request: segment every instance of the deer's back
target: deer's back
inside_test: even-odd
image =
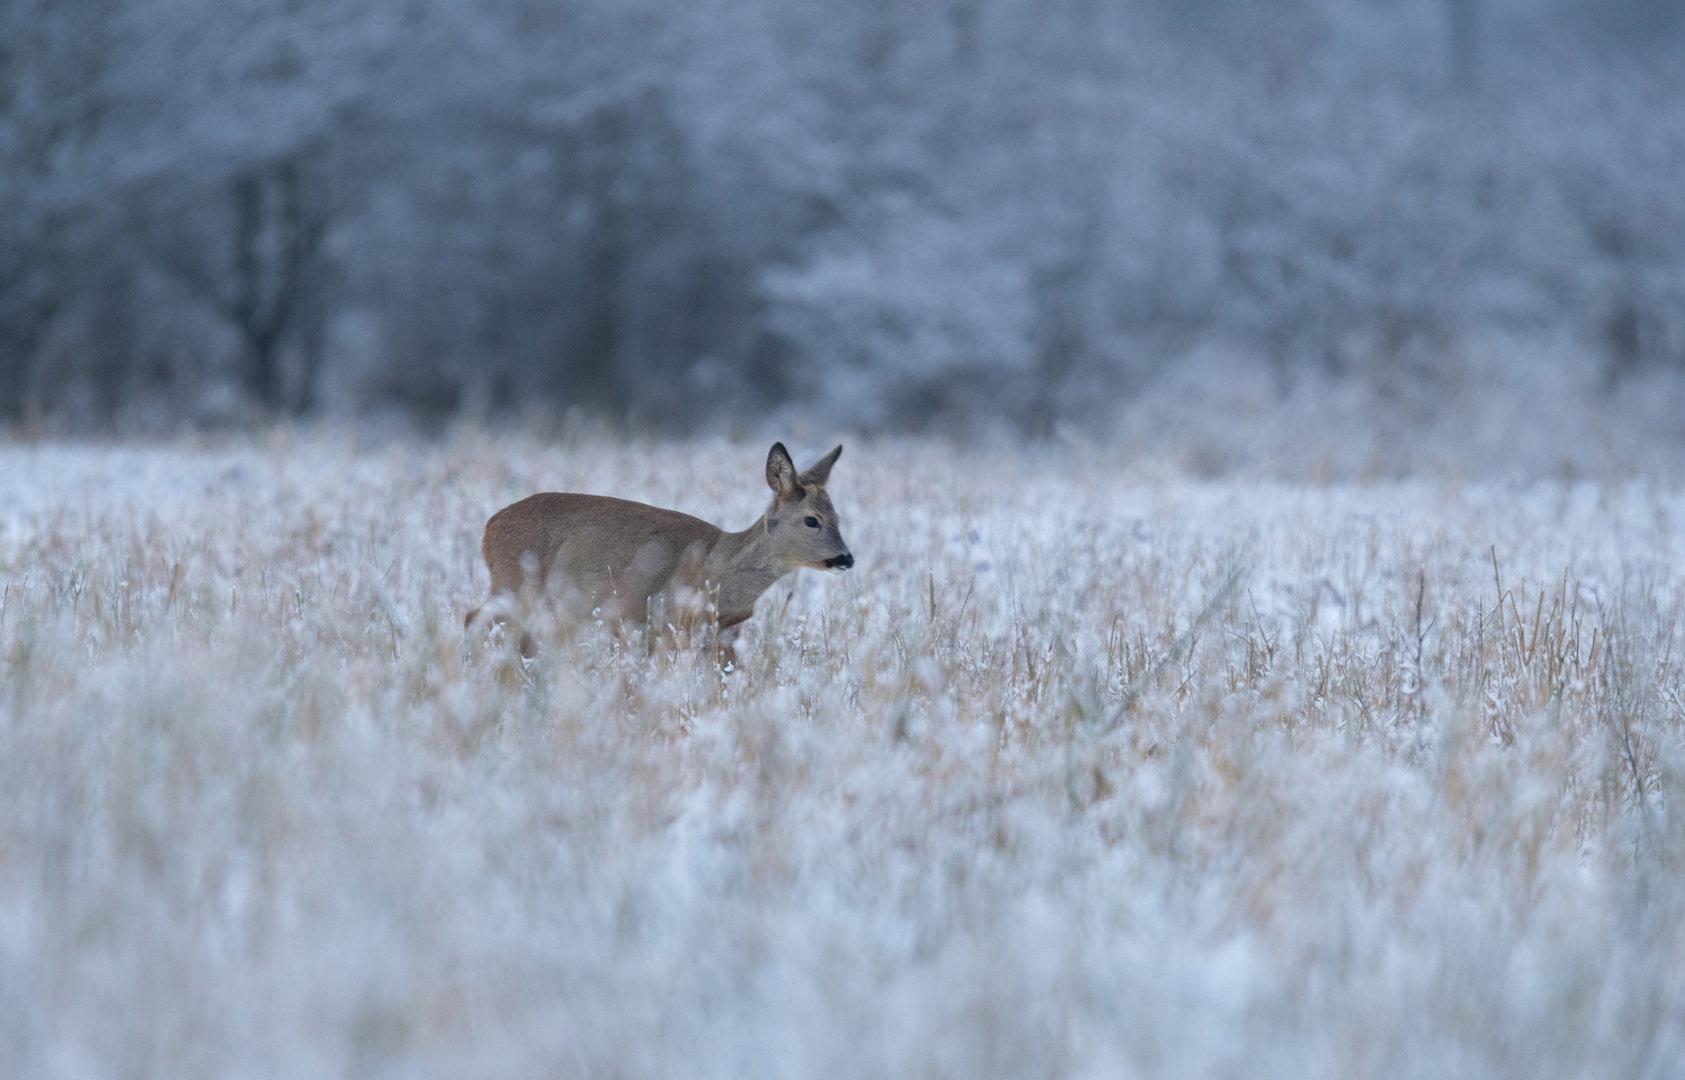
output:
[[[679,512],[612,497],[567,493],[540,493],[499,510],[487,521],[481,548],[492,577],[493,592],[519,592],[523,586],[571,592],[583,604],[598,605],[611,593],[628,601],[626,614],[636,614],[645,600],[700,567],[722,532],[716,526]]]

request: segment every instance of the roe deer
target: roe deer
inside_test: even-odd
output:
[[[503,610],[492,609],[499,623],[506,619],[511,606],[525,614],[542,597],[573,619],[603,618],[612,624],[645,624],[718,643],[721,663],[730,663],[737,627],[752,615],[756,599],[779,578],[800,566],[844,572],[855,562],[841,535],[825,483],[842,450],[840,445],[800,475],[782,442],[773,444],[766,463],[766,480],[775,495],[765,514],[750,527],[734,534],[683,513],[610,497],[568,493],[538,493],[496,512],[486,524],[480,548],[491,575],[491,597]],[[526,657],[536,653],[531,636],[523,631],[519,648]],[[482,609],[476,607],[464,620],[470,628]]]

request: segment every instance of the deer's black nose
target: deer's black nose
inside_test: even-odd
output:
[[[845,570],[851,568],[854,563],[853,555],[846,553],[841,555],[830,558],[826,560],[824,565],[829,569],[838,570]]]

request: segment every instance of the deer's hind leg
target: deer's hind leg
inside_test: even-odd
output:
[[[486,604],[470,611],[464,619],[465,631],[471,629],[482,613],[489,615],[493,628],[512,627],[520,633],[515,643],[520,654],[526,660],[537,656],[536,640],[519,617],[530,611],[542,592],[551,559],[543,557],[537,552],[528,549],[516,560],[494,557],[488,552],[486,556],[486,564],[491,577],[491,595]]]
[[[485,606],[475,608],[468,612],[464,621],[464,632],[471,632],[483,614],[493,629],[505,629],[512,628],[519,633],[516,642],[517,648],[523,659],[533,659],[537,654],[536,640],[515,615],[515,610],[520,606],[517,599],[510,593],[493,594]]]

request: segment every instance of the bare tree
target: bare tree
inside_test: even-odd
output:
[[[244,339],[249,356],[244,382],[251,397],[270,412],[303,412],[310,406],[319,359],[319,349],[302,325],[313,275],[322,273],[321,244],[332,216],[325,199],[307,188],[297,156],[282,159],[235,177],[230,187],[235,210],[232,289],[222,296],[222,307]],[[301,363],[291,395],[286,394],[278,349],[289,334],[299,338]]]
[[[1450,68],[1453,83],[1461,89],[1467,91],[1477,88],[1479,83],[1479,58],[1480,15],[1477,0],[1446,0],[1448,41]]]
[[[295,151],[241,168],[209,189],[208,199],[222,202],[223,214],[207,213],[201,201],[164,197],[144,208],[146,244],[156,262],[222,318],[239,335],[243,356],[237,379],[253,404],[270,415],[297,415],[311,408],[321,352],[322,291],[332,270],[324,257],[323,242],[335,213],[322,173],[319,148]]]
[[[34,377],[31,362],[57,316],[86,283],[88,230],[82,227],[90,215],[87,178],[76,175],[84,150],[100,136],[108,94],[105,87],[113,46],[110,30],[118,0],[90,0],[86,3],[56,3],[51,0],[0,0],[0,417],[17,417],[25,406]]]

